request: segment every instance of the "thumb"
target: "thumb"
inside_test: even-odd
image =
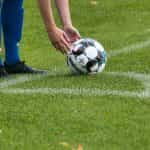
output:
[[[78,30],[76,29],[74,29],[74,33],[80,40],[81,36]]]

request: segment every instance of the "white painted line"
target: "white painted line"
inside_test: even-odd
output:
[[[26,82],[37,80],[39,80],[45,77],[50,76],[58,76],[62,75],[60,76],[65,75],[63,74],[67,71],[65,70],[53,68],[55,69],[51,70],[47,71],[47,72],[46,74],[32,75],[28,75],[16,76],[12,76],[12,78],[8,78],[7,80],[7,77],[4,81],[0,83],[0,89],[3,88],[7,88],[7,87],[19,84]]]
[[[34,76],[28,75],[25,75],[17,77],[10,79],[11,78],[6,79],[2,82],[0,84],[0,88],[7,88],[7,87],[21,83],[28,82],[29,81],[38,80],[42,77],[45,77],[47,75],[32,75]]]
[[[1,93],[12,94],[19,94],[30,95],[34,94],[51,95],[58,95],[60,94],[65,95],[88,96],[103,96],[105,95],[110,96],[114,95],[113,96],[133,97],[144,98],[150,98],[150,93],[144,92],[134,92],[128,91],[112,90],[103,90],[96,88],[95,89],[91,88],[60,88],[43,88],[29,89],[25,89],[15,88],[17,89],[12,89],[2,90],[0,91]]]
[[[143,73],[129,72],[104,72],[104,74],[107,74],[117,76],[124,76],[136,79],[143,82],[143,81],[147,81],[150,82],[150,74]]]
[[[150,39],[148,39],[148,40],[134,44],[132,44],[126,47],[121,48],[121,49],[109,51],[108,54],[109,57],[111,57],[119,55],[125,53],[134,52],[132,51],[142,50],[143,48],[150,47]]]
[[[146,74],[131,72],[109,72],[105,73],[108,74],[118,76],[125,76],[131,78],[133,78],[139,81],[141,81],[145,88],[145,90],[150,92],[150,74]]]

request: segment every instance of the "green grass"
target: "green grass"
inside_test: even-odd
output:
[[[150,108],[150,98],[126,96],[112,96],[114,95],[95,96],[64,94],[5,94],[0,91],[0,150],[60,150],[71,149],[58,144],[61,142],[66,142],[77,149],[78,144],[82,144],[84,150],[148,150],[150,149]],[[72,76],[67,68],[66,62],[66,58],[55,50],[49,42],[35,1],[25,1],[25,20],[23,38],[21,44],[21,56],[26,62],[34,67],[48,70],[52,74],[37,80],[25,82],[10,86],[6,90],[14,88],[30,89],[43,88],[52,88],[59,89],[63,88],[80,89],[92,89],[97,88],[103,90],[112,90],[136,92],[140,92],[145,89],[143,82],[129,76],[113,75],[107,72],[131,72],[140,73],[149,76],[150,70],[149,47],[136,51],[128,53],[123,53],[117,56],[109,57],[104,73],[98,75],[86,76]],[[109,54],[110,50],[116,50],[140,42],[148,40],[150,35],[149,29],[150,21],[150,4],[149,0],[144,0],[140,1],[136,0],[116,0],[115,2],[111,0],[97,1],[97,5],[91,5],[90,0],[72,1],[71,0],[71,9],[73,22],[80,32],[83,37],[90,37],[96,39],[102,43]],[[60,25],[59,19],[55,9],[56,22]],[[10,80],[21,76],[17,76],[12,76]],[[5,82],[1,78],[0,83]]]

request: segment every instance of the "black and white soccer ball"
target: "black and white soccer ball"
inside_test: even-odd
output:
[[[72,72],[76,74],[86,74],[95,73],[99,73],[103,71],[105,67],[107,59],[106,52],[101,44],[95,40],[89,38],[85,38],[77,41],[72,44],[70,53],[67,56],[67,63]]]

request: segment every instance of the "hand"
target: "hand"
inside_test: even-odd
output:
[[[72,26],[64,26],[64,30],[67,35],[68,36],[71,43],[72,43],[81,38],[80,34],[76,28]]]
[[[63,53],[63,54],[68,52],[70,49],[70,42],[69,38],[65,32],[59,28],[57,27],[52,27],[54,28],[50,31],[48,31],[48,35],[51,42],[56,49]]]

